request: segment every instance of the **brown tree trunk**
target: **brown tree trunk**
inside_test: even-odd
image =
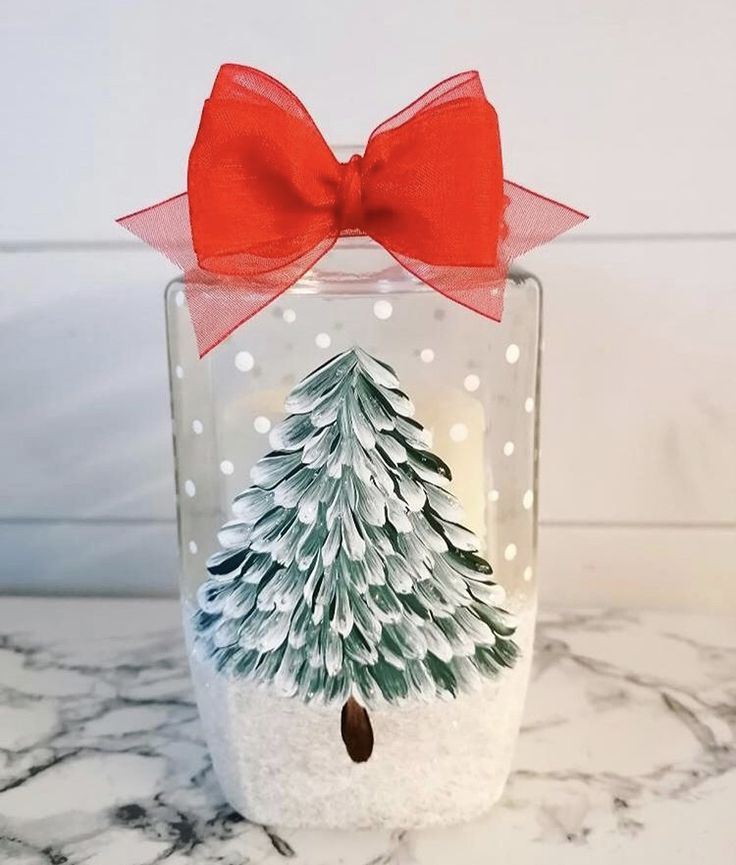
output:
[[[349,756],[356,763],[364,762],[369,759],[373,751],[374,739],[372,728],[368,713],[354,698],[350,697],[343,707],[341,717],[341,734]]]

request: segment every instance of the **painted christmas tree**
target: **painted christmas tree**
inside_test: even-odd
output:
[[[391,368],[356,346],[328,361],[297,384],[286,400],[287,417],[270,433],[271,451],[251,469],[253,485],[234,499],[232,520],[217,535],[222,549],[208,560],[209,580],[200,588],[194,624],[198,648],[213,659],[220,671],[269,685],[282,695],[342,706],[342,733],[349,755],[358,762],[369,758],[374,743],[368,709],[381,699],[394,704],[413,699],[452,698],[514,664],[517,654],[512,616],[500,607],[505,591],[490,579],[491,567],[479,553],[479,539],[463,525],[462,507],[447,488],[452,476],[446,464],[429,450],[427,432],[413,418],[414,408]]]

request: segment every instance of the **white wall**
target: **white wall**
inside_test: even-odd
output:
[[[734,219],[736,130],[736,13],[730,0],[603,0],[421,2],[203,2],[167,0],[51,3],[28,0],[4,9],[0,74],[4,112],[0,206],[0,396],[4,418],[0,428],[0,589],[19,592],[164,593],[175,588],[175,538],[161,292],[171,268],[153,253],[129,243],[112,218],[182,190],[187,153],[213,73],[224,60],[260,65],[297,90],[332,142],[362,141],[373,126],[438,80],[461,69],[477,67],[501,116],[507,176],[591,213],[592,219],[574,234],[528,256],[523,263],[542,277],[546,290],[540,569],[547,603],[621,603],[736,610],[736,386],[736,224]]]

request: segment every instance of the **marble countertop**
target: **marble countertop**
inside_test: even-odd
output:
[[[167,601],[22,599],[0,598],[0,862],[9,865],[144,865],[151,863],[233,865],[290,861],[307,865],[486,865],[490,862],[601,865],[650,863],[727,865],[736,862],[736,619],[636,612],[554,612],[541,616],[534,671],[514,769],[503,798],[490,815],[479,822],[450,829],[330,833],[259,826],[243,820],[224,803],[211,771],[191,694],[176,603]]]

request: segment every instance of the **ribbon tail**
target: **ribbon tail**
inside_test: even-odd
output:
[[[185,273],[197,267],[197,257],[193,246],[187,193],[183,193],[159,203],[115,220],[122,226],[150,246],[163,254]]]
[[[230,276],[211,273],[200,268],[193,244],[187,194],[183,193],[153,206],[121,218],[116,221],[148,245],[162,253],[184,272],[185,291],[200,359],[217,346],[242,324],[254,316],[284,292],[322,257],[334,244],[337,237],[327,237],[290,260],[248,258],[247,262],[241,261],[237,275]]]
[[[534,248],[544,244],[586,220],[586,215],[516,184],[504,180],[504,193],[506,200],[503,230],[499,239],[497,261],[493,266],[440,265],[414,259],[393,250],[387,250],[405,269],[449,299],[492,320],[501,321],[503,313],[505,284],[509,268],[513,260]]]
[[[507,271],[506,263],[492,266],[464,266],[436,265],[408,257],[393,250],[388,250],[393,257],[407,270],[419,279],[449,299],[492,320],[500,321],[503,313],[503,293]]]
[[[588,216],[568,206],[548,198],[510,181],[504,179],[504,194],[507,201],[504,213],[505,234],[500,241],[499,258],[509,263],[516,258],[534,248],[548,242],[586,220]]]
[[[204,356],[228,337],[231,333],[274,301],[298,280],[326,254],[336,241],[337,237],[328,237],[296,258],[281,266],[265,272],[242,273],[235,276],[223,276],[210,273],[198,268],[185,273],[185,291],[200,358]]]

